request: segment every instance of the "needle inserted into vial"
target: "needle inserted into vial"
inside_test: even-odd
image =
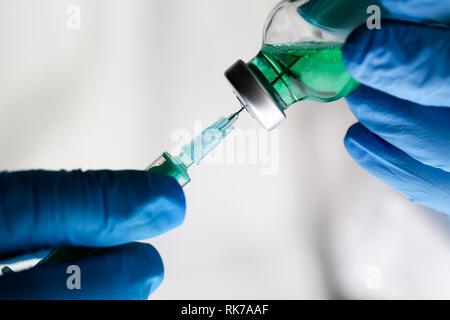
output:
[[[189,143],[182,148],[183,151],[177,157],[171,156],[168,152],[164,152],[162,156],[155,161],[147,170],[150,172],[171,176],[177,180],[182,187],[188,184],[191,180],[186,170],[194,164],[199,165],[202,160],[217,147],[230,132],[234,129],[233,125],[239,117],[239,114],[245,109],[243,108],[228,117],[222,117],[212,125],[205,129],[202,133],[197,136]]]

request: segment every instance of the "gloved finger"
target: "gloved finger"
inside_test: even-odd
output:
[[[365,26],[361,26],[351,33],[344,46],[343,59],[349,72],[355,79],[364,84],[397,97],[424,105],[431,106],[450,107],[450,29],[437,28],[404,22],[383,20],[381,30],[368,30]]]
[[[119,247],[104,249],[94,256],[81,260],[63,264],[40,266],[25,271],[5,275],[0,278],[0,299],[56,299],[60,300],[71,299],[146,299],[162,282],[164,271],[162,260],[156,249],[150,245],[141,243],[130,243]]]
[[[349,107],[359,121],[368,129],[375,134],[415,159],[427,165],[445,170],[450,173],[450,149],[449,145],[450,137],[450,132],[449,128],[450,120],[450,108],[431,108],[415,104],[411,102],[399,99],[365,86],[361,86],[358,90],[346,97]]]
[[[344,39],[358,26],[365,23],[370,16],[367,12],[369,7],[380,4],[376,1],[372,0],[311,0],[298,7],[297,11],[305,20],[315,27],[339,38]],[[379,6],[381,16],[385,18],[389,17],[389,13]]]
[[[446,24],[450,23],[450,1],[434,0],[379,0],[381,4],[390,14],[399,18],[408,19],[415,21],[429,22],[438,22]]]
[[[93,171],[83,172],[79,171],[69,172],[28,171],[24,172],[0,173],[0,256],[6,256],[42,248],[55,248],[67,246],[103,247],[123,244],[131,241],[149,238],[163,233],[182,224],[185,212],[185,199],[181,187],[173,178],[141,171]]]
[[[450,5],[449,1],[435,0],[332,0],[310,0],[296,8],[298,13],[307,21],[315,27],[333,35],[339,38],[345,39],[355,28],[366,23],[379,8],[379,15],[384,19],[398,19],[412,21],[425,24],[440,24],[445,25],[450,23]]]
[[[355,124],[349,130],[345,138],[345,145],[347,150],[357,163],[377,178],[401,192],[414,202],[416,202],[441,212],[449,214],[450,192],[450,173],[425,165],[409,156],[405,153],[376,136],[360,124]]]

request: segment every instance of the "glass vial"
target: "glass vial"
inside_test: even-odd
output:
[[[342,58],[343,40],[315,27],[304,19],[299,12],[299,7],[306,5],[309,0],[285,0],[276,6],[268,17],[265,23],[262,48],[255,58],[247,63],[239,60],[224,73],[230,83],[236,95],[248,112],[268,130],[275,128],[286,118],[285,110],[295,103],[306,99],[324,102],[330,102],[346,96],[358,87],[359,83],[350,76],[346,69]]]

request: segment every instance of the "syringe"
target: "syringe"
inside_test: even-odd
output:
[[[183,187],[191,181],[187,171],[194,163],[199,165],[202,160],[219,145],[228,134],[234,129],[233,125],[236,121],[244,108],[226,118],[222,117],[212,125],[206,129],[189,143],[182,148],[183,151],[179,155],[175,157],[165,151],[147,170],[150,172],[170,176],[176,179],[181,186]],[[91,256],[99,252],[101,248],[64,247],[54,250],[39,262],[38,265],[48,265],[67,262]]]
[[[199,165],[202,160],[219,145],[228,134],[234,129],[233,125],[244,108],[226,118],[222,117],[212,125],[206,129],[189,143],[182,148],[183,151],[177,156],[175,157],[165,151],[147,170],[150,172],[171,176],[177,180],[182,187],[188,184],[191,180],[187,172],[188,168],[195,164]]]

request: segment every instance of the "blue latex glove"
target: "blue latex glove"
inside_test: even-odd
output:
[[[183,223],[185,212],[185,199],[181,188],[177,182],[172,178],[140,171],[119,171],[61,172],[32,171],[26,172],[0,173],[0,258],[6,258],[45,248],[55,248],[67,246],[108,247],[91,257],[78,261],[56,265],[38,266],[26,271],[0,276],[0,298],[7,299],[144,299],[159,286],[163,277],[163,263],[156,249],[150,245],[131,241],[145,239],[159,235]],[[66,283],[69,276],[66,272],[69,265],[78,265],[81,270],[81,290],[68,290]]]
[[[344,49],[344,61],[349,71],[363,86],[347,97],[348,105],[360,122],[350,128],[345,139],[345,145],[349,153],[358,163],[372,174],[403,193],[413,201],[450,215],[450,29],[441,26],[450,24],[450,2],[439,0],[378,0],[391,19],[382,21],[380,30],[368,30],[365,24],[355,29],[347,39]],[[299,13],[309,21],[314,21],[314,12],[329,1],[312,0],[307,6],[299,8]],[[396,21],[391,18],[408,19],[420,22],[432,20],[441,27],[403,21]],[[347,4],[358,0],[341,0]],[[323,25],[325,20],[321,17],[320,23],[314,25]]]

